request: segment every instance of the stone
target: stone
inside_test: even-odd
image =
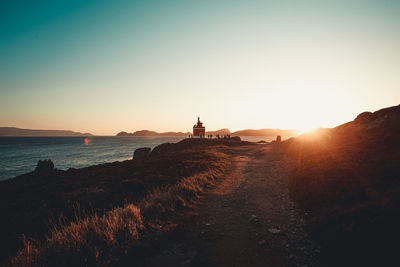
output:
[[[251,214],[250,221],[251,222],[255,223],[259,222],[259,220],[257,216],[253,214],[252,216]]]
[[[164,143],[157,146],[152,150],[151,155],[151,156],[155,156],[158,155],[163,154],[170,151],[176,147],[176,144],[170,143]]]
[[[151,149],[152,148],[144,147],[143,148],[139,148],[134,151],[133,158],[134,159],[146,158],[150,155]]]
[[[47,160],[39,160],[37,165],[35,169],[36,174],[37,173],[44,174],[52,172],[54,169],[54,163],[49,159]]]
[[[281,142],[281,136],[278,135],[276,138],[276,142],[279,143]]]

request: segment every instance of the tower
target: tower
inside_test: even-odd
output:
[[[196,123],[193,127],[193,138],[204,138],[205,136],[205,126],[204,128],[202,121],[201,123],[199,116],[198,118],[197,125]]]

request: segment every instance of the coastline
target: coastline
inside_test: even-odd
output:
[[[230,139],[186,139],[174,144],[165,142],[152,150],[144,149],[134,155],[135,159],[64,171],[57,170],[47,161],[38,171],[0,182],[0,206],[4,215],[1,225],[1,258],[3,262],[11,262],[15,265],[44,265],[54,259],[64,259],[72,265],[83,265],[88,262],[92,265],[145,263],[153,266],[149,260],[156,255],[163,259],[164,251],[175,251],[173,246],[195,241],[189,250],[178,250],[184,257],[177,260],[201,264],[220,265],[229,262],[247,262],[249,258],[256,267],[269,261],[273,265],[301,265],[318,266],[390,263],[396,260],[396,245],[399,235],[399,182],[400,167],[399,117],[400,105],[371,113],[361,113],[355,120],[331,129],[322,129],[281,142],[254,143]],[[231,250],[237,257],[229,257]]]
[[[52,230],[45,225],[52,225],[51,221],[61,216],[72,223],[78,221],[75,217],[76,209],[86,216],[102,216],[117,207],[122,207],[127,203],[136,203],[155,190],[170,188],[177,185],[183,179],[189,179],[189,177],[207,175],[215,171],[210,182],[222,175],[223,171],[228,165],[229,156],[225,151],[231,146],[250,145],[246,142],[227,140],[201,140],[187,139],[175,144],[168,143],[160,145],[153,150],[153,154],[146,158],[109,163],[86,167],[81,169],[70,169],[66,171],[54,169],[33,172],[0,182],[1,199],[0,204],[6,218],[2,223],[2,230],[1,254],[3,261],[7,255],[15,255],[17,248],[21,248],[19,239],[14,237],[23,235],[36,240],[43,240],[44,235]],[[203,186],[207,187],[208,182]],[[42,224],[46,221],[50,223]]]
[[[124,161],[132,158],[134,150],[140,147],[148,147],[153,148],[158,145],[166,142],[175,143],[185,139],[179,136],[163,137],[126,137],[104,136],[93,136],[88,138],[89,143],[85,144],[85,137],[0,137],[0,161],[5,168],[0,168],[0,180],[6,180],[33,171],[37,164],[38,160],[51,159],[59,170],[67,170],[70,168],[82,168],[100,164],[109,163],[116,161]],[[263,136],[255,137],[241,137],[242,140],[256,142],[261,140],[268,142],[275,138]]]

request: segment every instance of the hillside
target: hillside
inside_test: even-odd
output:
[[[66,130],[48,130],[28,129],[24,129],[13,127],[0,127],[0,136],[91,136],[92,134],[88,133],[72,132],[74,131]]]
[[[14,265],[18,266],[27,261],[26,253],[33,253],[39,260],[34,259],[28,265],[54,265],[63,258],[61,266],[103,265],[109,261],[120,261],[126,250],[134,248],[141,250],[150,244],[146,241],[139,245],[135,242],[137,236],[134,227],[140,228],[143,222],[147,229],[146,233],[140,232],[142,239],[147,240],[151,234],[155,243],[163,232],[168,232],[170,216],[176,221],[191,205],[191,201],[195,200],[203,191],[208,190],[229,166],[229,156],[226,152],[227,148],[248,144],[235,140],[200,140],[186,139],[176,144],[166,143],[154,148],[148,157],[87,167],[80,169],[70,169],[66,171],[53,169],[55,165],[37,169],[33,172],[0,182],[0,206],[3,216],[0,225],[0,233],[2,237],[0,241],[0,262],[17,252],[24,243],[23,236],[27,237],[28,242],[41,250],[21,250]],[[111,220],[117,219],[116,225],[107,225],[107,227],[117,227],[113,236],[104,237],[108,232],[97,229],[96,234],[81,228],[82,232],[72,234],[77,239],[71,240],[69,224],[77,228],[85,227],[89,218],[92,223],[107,223]],[[105,245],[101,239],[115,238]],[[155,228],[159,223],[164,228],[161,232]],[[101,249],[102,255],[99,259],[94,256]],[[57,238],[64,234],[69,236],[57,241]],[[52,242],[45,238],[46,234],[52,236]],[[136,214],[136,207],[140,207],[140,215]],[[133,220],[130,226],[127,221],[128,217]],[[102,218],[108,218],[106,222],[98,222]],[[131,241],[128,245],[126,237]],[[146,251],[152,251],[146,247]]]
[[[289,197],[286,182],[286,163],[282,159],[282,150],[276,145],[261,145],[232,139],[186,139],[176,144],[167,143],[154,148],[148,157],[131,160],[65,171],[52,170],[45,172],[37,171],[0,183],[1,208],[4,216],[0,224],[2,231],[2,256],[12,255],[11,266],[260,266],[318,266],[318,252],[309,238],[304,239],[305,234],[303,213],[295,207]]]
[[[140,266],[181,265],[205,266],[397,266],[400,215],[400,105],[373,112],[361,113],[355,120],[334,128],[320,129],[279,143],[257,144],[232,139],[185,139],[175,144],[168,143],[160,145],[144,156],[138,153],[136,159],[64,171],[53,169],[36,171],[0,183],[0,205],[4,218],[0,223],[2,239],[0,243],[3,261],[10,255],[14,266],[39,266],[46,265],[71,266],[88,265],[92,266],[113,265]]]
[[[290,188],[292,196],[310,212],[311,216],[310,230],[314,237],[319,240],[325,249],[326,259],[332,266],[357,264],[366,265],[386,265],[396,260],[396,250],[400,234],[398,226],[400,222],[400,105],[373,112],[365,112],[357,116],[355,120],[332,129],[321,129],[284,142],[288,154],[294,164],[290,181]]]

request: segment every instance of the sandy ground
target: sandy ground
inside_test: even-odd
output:
[[[307,212],[303,211],[290,199],[287,182],[287,163],[279,146],[265,145],[238,148],[234,153],[232,169],[215,189],[204,197],[194,216],[183,225],[181,232],[171,243],[168,248],[157,256],[148,260],[146,266],[319,266],[318,258],[319,249],[308,237],[305,231]]]

